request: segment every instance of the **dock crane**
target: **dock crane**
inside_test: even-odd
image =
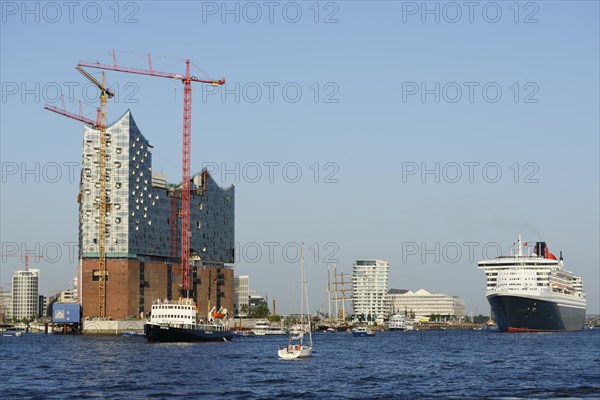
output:
[[[200,79],[190,74],[190,59],[185,59],[186,69],[185,74],[174,73],[157,71],[152,69],[151,57],[148,53],[148,69],[133,68],[117,65],[115,50],[112,50],[113,63],[112,65],[96,62],[80,61],[77,67],[83,67],[152,76],[179,80],[184,84],[183,118],[182,185],[181,234],[181,264],[183,279],[181,293],[181,298],[189,298],[193,297],[190,274],[190,178],[192,107],[192,82],[206,83],[214,86],[225,85],[225,79],[216,80],[206,79]]]
[[[73,119],[89,124],[94,128],[99,130],[99,139],[100,143],[99,156],[99,217],[98,240],[99,284],[99,299],[98,303],[99,309],[99,318],[106,318],[106,215],[112,206],[107,202],[106,187],[106,131],[107,123],[106,110],[107,100],[115,95],[106,85],[106,80],[105,73],[102,71],[102,83],[78,65],[76,69],[96,86],[100,91],[100,106],[97,110],[97,118],[95,122],[82,116],[67,112],[64,108],[64,99],[63,102],[63,110],[47,105],[44,108]]]

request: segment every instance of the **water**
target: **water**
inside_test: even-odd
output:
[[[214,398],[270,399],[291,398],[307,399],[424,398],[600,398],[600,329],[571,333],[525,334],[507,334],[472,331],[382,332],[373,337],[357,338],[348,333],[316,333],[313,358],[281,362],[276,356],[277,347],[286,343],[285,337],[260,337],[240,338],[228,343],[165,344],[149,343],[142,337],[98,337],[25,334],[21,337],[0,337],[0,396],[4,399],[125,398],[129,399]]]

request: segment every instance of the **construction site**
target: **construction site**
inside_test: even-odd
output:
[[[77,273],[79,302],[84,320],[104,321],[143,318],[148,315],[153,301],[161,299],[195,298],[199,317],[208,317],[212,308],[233,310],[233,287],[235,191],[233,186],[221,188],[206,170],[191,174],[192,83],[223,85],[225,80],[200,79],[190,74],[190,60],[185,60],[185,71],[170,73],[153,70],[150,54],[147,69],[131,68],[118,64],[113,50],[113,64],[81,61],[75,68],[99,89],[100,97],[95,120],[84,117],[81,111],[74,113],[61,106],[45,105],[48,110],[83,123],[82,165],[77,200],[79,207],[79,262]],[[122,110],[110,115],[120,115],[108,124],[107,105],[114,94],[108,87],[104,70],[180,80],[183,86],[182,168],[181,183],[169,184],[163,175],[152,169],[152,145],[139,129],[130,110]],[[101,79],[97,79],[90,73],[90,69],[102,70]]]

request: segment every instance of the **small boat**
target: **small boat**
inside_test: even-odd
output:
[[[256,336],[254,332],[252,331],[244,330],[246,331],[236,331],[235,333],[236,337],[254,337]]]
[[[309,313],[304,267],[304,261],[303,244],[301,250],[301,302],[300,325],[298,329],[301,332],[296,335],[290,335],[287,346],[278,349],[278,358],[285,360],[289,360],[308,357],[312,356],[313,345],[312,340],[312,333],[310,327],[310,323],[305,322],[304,307],[306,301],[306,312]],[[304,337],[306,331],[308,335],[308,343],[304,343]]]
[[[352,332],[353,336],[358,337],[375,336],[375,332],[370,329],[370,328],[363,326],[352,329]]]
[[[127,332],[123,332],[122,335],[124,337],[143,337],[144,335],[144,333],[142,333],[126,331]]]
[[[13,331],[6,331],[2,333],[2,336],[7,337],[18,337],[22,336],[23,331],[17,331],[11,330]]]
[[[406,329],[406,322],[404,317],[400,314],[395,314],[390,318],[389,325],[389,330],[392,331],[405,331]]]
[[[273,335],[286,335],[288,332],[283,326],[272,324],[267,321],[257,321],[252,331],[256,336]]]

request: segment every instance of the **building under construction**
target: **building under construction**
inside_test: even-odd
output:
[[[117,121],[106,127],[106,158],[105,283],[105,317],[115,319],[138,317],[149,312],[153,300],[178,298],[182,280],[181,255],[181,236],[182,184],[168,184],[163,176],[153,171],[151,145],[140,131],[131,114],[128,110]],[[190,241],[191,281],[200,315],[206,316],[211,306],[220,306],[233,310],[234,218],[234,187],[220,188],[205,170],[191,177],[190,216]],[[79,248],[78,289],[84,317],[99,317],[100,279],[99,257],[100,197],[100,131],[87,123],[84,127],[79,203]]]

